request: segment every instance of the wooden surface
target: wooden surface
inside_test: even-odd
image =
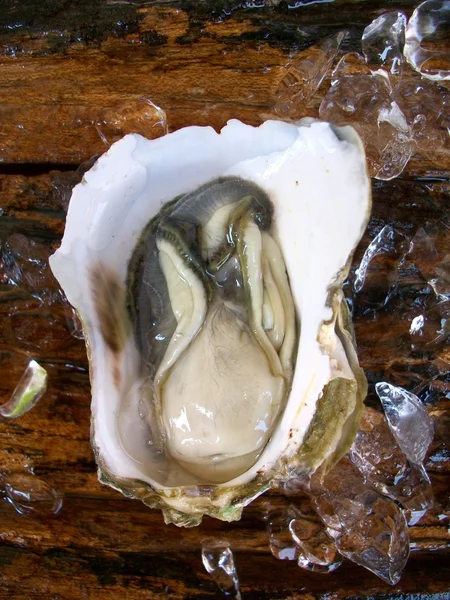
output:
[[[120,106],[146,97],[166,109],[170,130],[191,124],[221,126],[233,116],[255,125],[274,113],[275,92],[294,51],[313,54],[316,41],[344,27],[351,30],[344,51],[358,50],[361,32],[372,19],[388,9],[412,12],[414,2],[337,2],[289,8],[285,2],[274,8],[252,8],[236,2],[180,2],[158,1],[127,3],[82,0],[0,1],[0,208],[0,241],[3,253],[26,238],[36,243],[30,252],[42,256],[43,268],[24,260],[22,273],[3,263],[0,275],[0,397],[6,401],[31,357],[40,361],[50,372],[49,389],[37,408],[17,421],[0,423],[0,472],[29,469],[65,494],[64,509],[52,519],[18,515],[6,501],[0,502],[0,599],[220,598],[217,588],[201,566],[200,541],[210,536],[228,539],[234,551],[244,599],[407,598],[448,598],[450,589],[449,548],[450,417],[449,346],[445,336],[436,342],[435,333],[449,308],[439,304],[425,280],[431,254],[421,256],[422,272],[404,260],[396,287],[388,280],[395,257],[389,254],[377,260],[369,288],[355,298],[355,322],[360,358],[371,384],[383,378],[420,392],[436,423],[436,437],[426,462],[435,490],[436,505],[418,525],[410,529],[413,552],[400,583],[392,588],[348,561],[331,576],[306,573],[290,562],[275,560],[270,553],[263,518],[268,506],[284,504],[284,498],[269,494],[253,502],[239,523],[226,524],[206,518],[199,528],[186,530],[164,525],[160,514],[99,485],[89,441],[89,382],[83,341],[74,337],[70,309],[42,290],[56,290],[44,260],[57,246],[63,232],[67,194],[77,177],[72,172],[78,164],[107,147],[97,132]],[[401,244],[409,244],[421,227],[429,228],[445,250],[445,225],[448,221],[450,164],[447,151],[436,147],[417,153],[399,180],[374,185],[374,217],[355,256],[355,267],[370,241],[386,223],[395,226]],[[410,337],[411,320],[425,310],[428,324],[423,336]],[[110,142],[137,124],[124,120],[107,136]],[[316,116],[320,95],[303,112]],[[389,305],[382,307],[385,292],[391,290]]]

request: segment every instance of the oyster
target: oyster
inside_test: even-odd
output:
[[[335,128],[326,123],[306,120],[296,125],[271,120],[256,128],[232,120],[218,134],[211,128],[189,127],[151,142],[138,135],[127,135],[102,156],[73,191],[62,245],[50,259],[51,268],[82,320],[88,352],[92,390],[92,439],[101,481],[162,511],[166,521],[182,525],[197,525],[205,514],[229,521],[239,519],[243,507],[278,480],[334,463],[348,448],[356,432],[366,390],[366,380],[358,364],[351,321],[342,290],[351,256],[366,226],[370,208],[370,186],[362,144],[352,128]]]

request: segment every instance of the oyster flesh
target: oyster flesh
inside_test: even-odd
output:
[[[62,245],[51,258],[51,267],[82,320],[89,358],[92,393],[92,440],[102,482],[163,511],[165,520],[180,525],[198,525],[204,513],[228,521],[238,519],[244,506],[278,480],[332,464],[349,448],[357,429],[367,384],[356,357],[353,329],[342,289],[353,251],[365,229],[370,209],[370,186],[362,144],[352,128],[335,128],[324,122],[305,120],[295,125],[270,120],[256,129],[233,120],[218,134],[211,128],[189,127],[152,141],[130,134],[112,146],[73,189]]]

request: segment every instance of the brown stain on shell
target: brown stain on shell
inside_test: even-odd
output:
[[[117,356],[123,350],[125,342],[126,336],[125,293],[122,283],[115,273],[110,270],[106,265],[99,263],[92,268],[90,274],[91,289],[93,298],[102,336],[106,344],[113,354]],[[116,367],[113,379],[117,379]]]

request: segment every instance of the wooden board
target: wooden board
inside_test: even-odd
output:
[[[0,279],[0,393],[6,401],[31,357],[49,369],[49,389],[37,408],[15,422],[0,422],[0,472],[29,469],[66,495],[62,512],[53,518],[19,516],[7,502],[0,502],[0,598],[79,599],[220,598],[217,588],[201,566],[200,540],[210,536],[228,539],[234,551],[244,599],[404,598],[444,598],[450,595],[449,549],[450,395],[448,338],[435,334],[448,312],[427,284],[437,263],[434,256],[421,250],[419,233],[427,230],[440,253],[450,253],[445,232],[449,209],[450,167],[448,148],[435,147],[426,152],[418,151],[399,180],[374,183],[374,212],[368,229],[356,253],[350,281],[368,244],[385,225],[395,228],[395,251],[378,257],[370,274],[370,285],[354,298],[355,325],[360,357],[371,384],[383,378],[420,393],[436,424],[436,438],[426,460],[436,496],[436,506],[410,531],[413,553],[400,583],[392,587],[349,562],[330,576],[308,573],[289,562],[271,557],[263,518],[268,508],[288,502],[275,494],[264,495],[245,510],[241,522],[228,524],[206,518],[200,527],[186,530],[164,525],[160,515],[98,483],[89,440],[89,382],[84,342],[73,335],[77,325],[70,308],[55,296],[57,289],[45,261],[57,246],[64,230],[65,211],[78,164],[108,147],[98,132],[107,133],[108,142],[143,124],[139,98],[147,98],[164,108],[171,130],[190,124],[220,126],[234,116],[255,125],[274,113],[276,92],[294,51],[313,57],[316,42],[344,27],[350,30],[344,51],[358,50],[361,32],[370,21],[387,10],[413,11],[414,2],[352,2],[316,3],[291,9],[284,2],[273,8],[234,2],[153,2],[111,3],[102,0],[65,2],[58,0],[8,2],[0,0],[0,208]],[[427,321],[422,335],[410,336],[411,321],[423,312]],[[303,112],[316,117],[321,94]],[[7,263],[12,248],[21,248],[22,259]],[[159,135],[162,130],[156,117],[146,135]],[[403,256],[396,282],[390,279],[394,263]],[[39,265],[25,260],[27,252],[43,262]],[[111,125],[117,113],[126,117]]]

